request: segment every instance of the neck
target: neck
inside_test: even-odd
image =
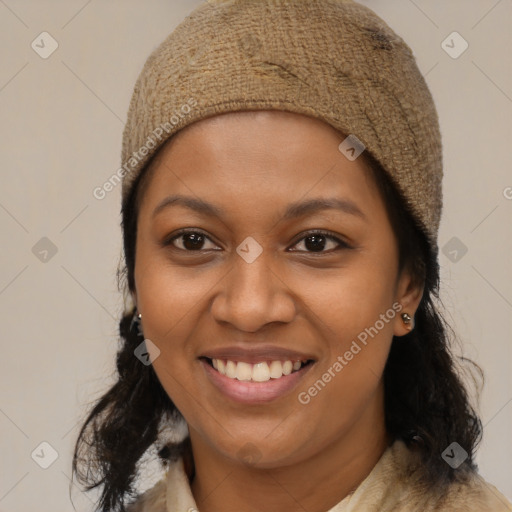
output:
[[[204,443],[201,437],[191,430],[190,432],[194,456],[195,475],[190,487],[200,512],[229,512],[233,511],[256,512],[263,510],[279,510],[283,512],[294,512],[299,509],[311,512],[326,512],[355,490],[371,471],[390,443],[390,439],[385,429],[382,391],[374,396],[375,403],[370,404],[358,421],[343,436],[326,446],[312,457],[289,466],[269,469],[260,469],[243,465],[238,461],[227,458]]]

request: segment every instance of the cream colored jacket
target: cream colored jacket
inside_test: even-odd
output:
[[[512,504],[493,486],[475,474],[469,483],[461,484],[451,484],[448,490],[441,495],[434,492],[428,494],[422,491],[417,479],[418,472],[414,472],[414,455],[402,441],[395,441],[383,454],[368,476],[355,490],[327,512],[501,512],[512,511]],[[130,512],[193,512],[200,511],[194,500],[184,468],[182,459],[169,466],[165,477],[152,488],[145,492],[136,503],[126,509]]]

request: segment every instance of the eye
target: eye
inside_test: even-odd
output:
[[[177,234],[173,235],[171,238],[164,240],[163,245],[166,246],[171,245],[177,249],[189,252],[205,250],[215,250],[216,245],[212,243],[213,247],[204,247],[207,240],[211,242],[210,238],[200,231],[194,230],[182,230]]]
[[[350,246],[345,242],[328,232],[318,230],[316,231],[312,231],[308,233],[304,237],[300,239],[298,244],[295,244],[295,246],[303,245],[307,251],[291,251],[294,252],[306,252],[321,253],[332,252],[337,248],[350,248]],[[325,250],[327,245],[327,249],[334,249],[332,250]]]

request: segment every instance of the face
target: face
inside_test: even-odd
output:
[[[382,374],[393,336],[409,332],[398,314],[407,311],[412,317],[422,295],[405,272],[399,274],[397,244],[382,199],[361,157],[350,162],[337,148],[344,137],[322,121],[298,114],[275,111],[229,113],[204,120],[187,127],[166,144],[155,161],[141,199],[137,232],[134,298],[141,316],[144,335],[161,351],[152,363],[163,388],[188,422],[191,439],[234,461],[244,456],[244,450],[255,450],[261,468],[295,463],[347,438],[356,428],[367,432],[384,426]]]

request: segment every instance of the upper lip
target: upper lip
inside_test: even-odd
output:
[[[253,364],[263,361],[272,360],[287,361],[285,360],[298,361],[315,360],[312,354],[297,351],[269,345],[261,345],[261,346],[249,348],[242,348],[238,346],[234,346],[211,349],[201,355],[201,357],[205,357],[211,359],[217,359],[239,361]]]

